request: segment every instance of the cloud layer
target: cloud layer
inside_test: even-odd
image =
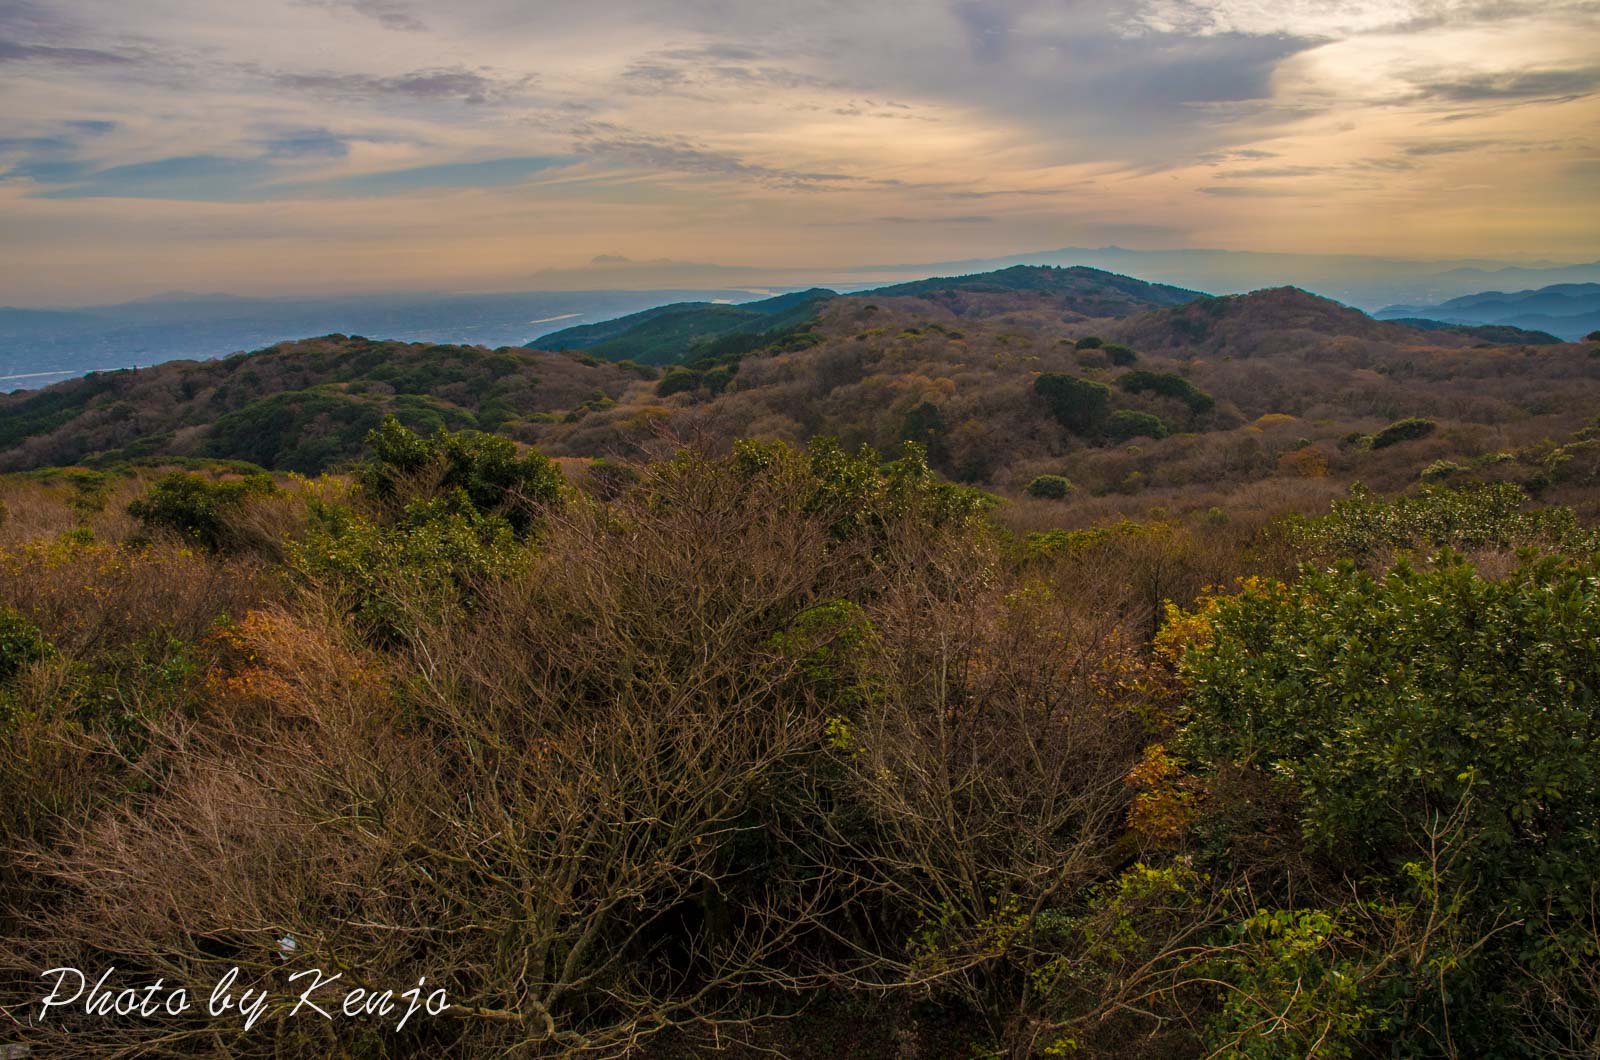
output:
[[[266,0],[246,6],[194,1],[0,0],[0,224],[8,236],[0,299],[18,304],[87,302],[178,287],[260,292],[406,287],[517,287],[558,274],[578,283],[596,255],[801,270],[869,261],[969,258],[1083,242],[1325,252],[1600,258],[1600,214],[1592,201],[1600,141],[1600,4],[1591,0],[1125,0],[889,0],[869,6],[836,0],[622,0],[604,5],[563,0]]]

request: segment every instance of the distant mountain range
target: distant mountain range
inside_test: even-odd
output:
[[[245,298],[228,295],[172,294],[122,304],[68,309],[0,308],[0,391],[36,387],[86,372],[190,358],[216,357],[308,335],[340,333],[406,341],[462,343],[484,346],[521,345],[558,335],[560,345],[600,345],[599,331],[575,331],[600,324],[623,332],[645,322],[626,318],[643,311],[675,318],[669,326],[687,329],[664,347],[668,360],[711,336],[749,334],[787,325],[750,300],[763,295],[811,299],[830,292],[855,293],[869,289],[905,294],[931,282],[942,286],[946,300],[966,297],[952,278],[999,275],[1016,266],[1087,268],[1142,277],[1149,287],[1165,286],[1185,293],[1232,294],[1289,284],[1360,308],[1462,326],[1508,324],[1573,338],[1593,330],[1595,323],[1550,322],[1547,317],[1570,315],[1522,306],[1505,321],[1441,318],[1435,306],[1479,291],[1600,285],[1600,262],[1570,265],[1549,262],[1433,261],[1365,257],[1197,250],[1147,251],[1105,247],[1073,248],[958,262],[866,266],[852,270],[777,271],[726,267],[705,275],[708,287],[654,290],[619,289],[639,277],[597,271],[594,289],[483,294],[403,293],[294,298]],[[1080,304],[1079,315],[1110,314],[1116,303],[1115,291],[1105,290],[1100,305]],[[686,302],[721,306],[690,319],[680,316]],[[605,348],[607,358],[629,359],[618,346]],[[666,342],[668,323],[662,322],[652,341]],[[583,277],[553,277],[565,287]]]
[[[1552,284],[1538,289],[1513,292],[1491,291],[1450,299],[1435,305],[1390,305],[1374,314],[1381,319],[1423,318],[1452,324],[1473,325],[1499,325],[1546,332],[1569,341],[1576,341],[1600,328],[1600,283]]]
[[[1506,358],[1485,335],[1505,334],[1511,348],[1528,346],[1528,334],[1502,325],[1448,325],[1420,331],[1288,286],[1221,298],[1086,268],[1014,267],[992,273],[936,278],[849,295],[811,289],[732,306],[703,301],[667,305],[552,333],[529,348],[395,342],[336,333],[226,357],[94,373],[35,391],[0,395],[0,472],[77,464],[106,467],[133,462],[222,459],[311,474],[355,458],[368,432],[390,414],[417,430],[470,428],[501,433],[560,457],[587,458],[632,453],[663,431],[713,429],[732,437],[808,437],[822,433],[889,452],[906,439],[921,441],[940,471],[967,482],[1065,467],[1063,429],[1035,390],[1041,372],[1090,380],[1150,438],[1245,431],[1228,453],[1270,475],[1282,454],[1261,448],[1262,428],[1303,416],[1280,441],[1319,439],[1325,459],[1349,436],[1409,414],[1499,423],[1504,416],[1549,415],[1552,438],[1591,417],[1596,385],[1584,346],[1555,343],[1516,361],[1515,379],[1505,377]],[[1106,450],[1066,472],[1102,491],[1125,488],[1132,452]],[[1201,449],[1186,470],[1152,454],[1139,475],[1214,476],[1223,449]],[[1416,364],[1450,365],[1420,384]],[[1091,429],[1090,451],[1106,441]]]
[[[563,329],[527,343],[527,347],[550,350],[580,349],[607,359],[661,365],[735,350],[741,339],[770,338],[808,323],[838,292],[820,288],[732,306],[703,302],[669,304],[606,322]],[[1046,303],[1062,320],[1119,317],[1206,298],[1200,293],[1082,267],[1017,266],[993,272],[927,279],[856,292],[859,296],[927,298],[960,315],[1012,312]],[[996,301],[983,296],[1004,295],[1013,297]]]
[[[915,275],[986,272],[1018,265],[1086,266],[1219,295],[1290,285],[1369,311],[1400,302],[1431,303],[1492,289],[1512,290],[1558,284],[1600,283],[1600,261],[1572,264],[1543,261],[1517,263],[1480,259],[1432,260],[1350,255],[1287,254],[1214,250],[1136,250],[1112,246],[1099,248],[1072,247],[1010,256],[935,263],[867,266],[854,271],[880,285],[897,273]],[[851,285],[834,282],[832,286],[854,289]]]

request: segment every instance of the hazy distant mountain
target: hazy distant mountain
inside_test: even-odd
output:
[[[1114,246],[1098,248],[1071,247],[1005,257],[936,263],[868,266],[855,271],[881,283],[886,275],[988,271],[1020,264],[1093,267],[1213,294],[1243,293],[1263,288],[1291,285],[1367,310],[1400,302],[1430,303],[1495,287],[1504,289],[1600,281],[1600,262],[1569,264],[1542,261],[1522,263],[1476,259],[1436,261],[1349,255],[1284,254],[1214,250],[1132,250]]]
[[[1393,322],[1418,330],[1462,335],[1477,339],[1488,344],[1551,345],[1565,342],[1562,338],[1543,331],[1529,330],[1508,325],[1476,325],[1447,323],[1436,320],[1406,317],[1393,318]]]
[[[1538,289],[1513,292],[1489,291],[1451,299],[1435,305],[1390,305],[1374,314],[1381,319],[1420,317],[1456,324],[1493,324],[1547,332],[1573,342],[1600,328],[1600,283],[1552,284]]]
[[[753,296],[749,290],[724,290],[529,292],[498,294],[392,294],[290,299],[252,299],[224,295],[179,293],[115,305],[62,310],[0,308],[0,391],[39,386],[91,371],[148,365],[178,359],[215,357],[310,335],[343,333],[409,341],[448,342],[488,346],[519,345],[542,334],[574,324],[633,312],[668,301],[699,299],[745,300]]]

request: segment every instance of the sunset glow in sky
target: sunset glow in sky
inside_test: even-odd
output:
[[[0,304],[69,304],[180,289],[258,294],[389,289],[515,289],[717,283],[716,265],[792,270],[983,257],[1076,244],[1581,261],[1600,258],[1600,3],[1583,0],[1195,0],[860,2],[836,0],[550,0],[0,0]]]

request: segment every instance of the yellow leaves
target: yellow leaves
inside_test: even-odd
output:
[[[278,610],[250,610],[237,622],[214,632],[212,642],[225,649],[225,659],[206,676],[207,691],[217,698],[313,711],[337,703],[371,708],[388,698],[390,688],[373,660],[351,652],[333,636]]]
[[[866,749],[849,719],[842,716],[833,716],[826,720],[824,734],[829,744],[836,750],[856,755],[863,754]]]
[[[1128,828],[1146,839],[1156,842],[1168,842],[1180,836],[1192,821],[1196,812],[1194,791],[1186,785],[1181,761],[1168,753],[1163,744],[1155,743],[1147,747],[1143,756],[1125,778],[1125,783],[1136,791],[1128,816]]]
[[[1213,642],[1214,632],[1211,622],[1211,616],[1221,597],[1208,594],[1200,598],[1194,611],[1186,611],[1169,601],[1164,602],[1164,616],[1161,626],[1154,639],[1152,647],[1156,656],[1174,668],[1189,650],[1206,647]]]

